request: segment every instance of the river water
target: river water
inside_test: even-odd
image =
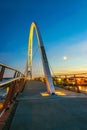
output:
[[[0,100],[2,100],[6,95],[7,94],[6,89],[2,90],[0,88]],[[1,81],[0,80],[0,84],[4,83],[11,80],[13,78],[6,78]]]

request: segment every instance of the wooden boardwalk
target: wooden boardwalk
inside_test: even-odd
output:
[[[53,96],[48,95],[42,96],[41,94],[46,91],[46,86],[42,83],[38,81],[28,81],[25,86],[25,88],[22,94],[21,94],[17,97],[18,105],[16,110],[12,121],[9,130],[87,130],[87,96],[86,96],[83,94],[79,94],[65,90],[58,88],[56,88],[57,92],[57,95],[53,95]]]

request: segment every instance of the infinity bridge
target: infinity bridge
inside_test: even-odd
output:
[[[46,54],[43,42],[41,37],[40,32],[36,24],[37,23],[32,23],[30,29],[29,39],[28,46],[28,59],[26,65],[26,69],[25,74],[21,73],[20,71],[13,68],[9,66],[2,64],[0,64],[0,130],[37,130],[68,130],[87,130],[87,73],[70,74],[51,76],[51,72],[49,66],[48,60]],[[35,29],[38,41],[38,45],[40,50],[43,66],[44,73],[45,77],[32,78],[32,53],[33,35],[34,29]],[[13,75],[9,78],[9,80],[4,77],[6,70],[10,70]]]

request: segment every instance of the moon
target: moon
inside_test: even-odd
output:
[[[67,56],[63,56],[63,60],[67,60],[68,59]]]

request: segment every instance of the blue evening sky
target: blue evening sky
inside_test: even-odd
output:
[[[24,71],[24,70],[26,63],[27,55],[28,41],[29,29],[32,21],[34,21],[38,24],[46,50],[47,56],[49,60],[49,62],[52,67],[54,71],[54,72],[59,73],[63,72],[63,73],[67,72],[82,71],[87,71],[87,18],[87,0],[0,0],[0,62],[4,63],[11,66],[16,67],[16,68]],[[40,60],[38,58],[34,63],[34,67],[37,66],[37,62]],[[62,59],[65,56],[67,56],[67,60]]]

